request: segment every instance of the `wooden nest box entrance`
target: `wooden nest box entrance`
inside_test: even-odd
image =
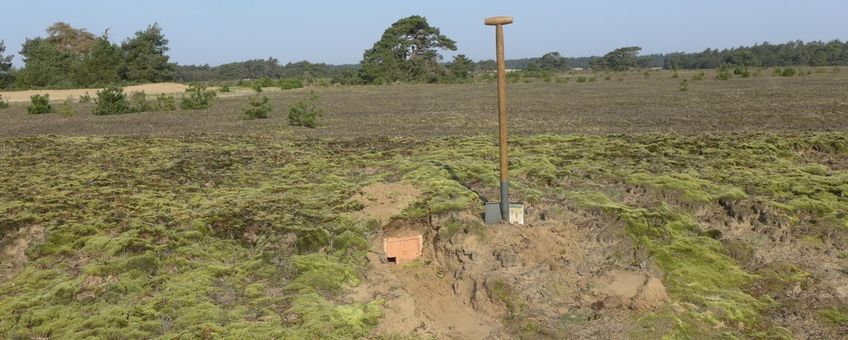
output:
[[[393,263],[399,263],[408,262],[416,259],[422,255],[423,247],[423,235],[413,235],[415,236],[395,237],[387,237],[382,240],[387,261]]]

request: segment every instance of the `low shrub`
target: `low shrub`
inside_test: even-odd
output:
[[[40,95],[36,94],[36,95],[31,96],[31,104],[27,108],[28,113],[33,114],[43,114],[53,112],[53,108],[49,102],[49,94]]]
[[[257,83],[256,83],[254,84],[253,84],[252,88],[256,93],[260,93],[263,92],[263,88],[261,84]]]
[[[734,70],[734,74],[739,76],[743,78],[747,78],[750,77],[750,73],[747,67],[741,66],[737,66]]]
[[[678,91],[684,92],[688,90],[688,81],[685,79],[680,83]]]
[[[786,77],[791,77],[796,75],[797,74],[797,70],[793,68],[787,68],[783,69],[779,68],[776,68],[773,72],[774,77],[775,76]]]
[[[132,109],[125,93],[121,87],[109,87],[97,92],[94,101],[95,105],[93,109],[92,113],[96,115],[103,115],[120,114],[132,112]]]
[[[79,97],[79,103],[90,103],[92,100],[92,98],[88,92],[85,92],[84,94]]]
[[[317,125],[317,119],[323,115],[323,109],[319,106],[317,94],[313,91],[310,91],[307,98],[296,103],[289,108],[288,119],[290,125],[299,126],[303,126],[311,128],[315,128]]]
[[[578,78],[577,76],[576,82],[579,83],[583,83],[587,82],[587,78],[583,76],[579,76]]]
[[[694,81],[703,80],[705,79],[705,73],[702,71],[701,71],[696,74],[692,76],[692,80]]]
[[[207,89],[205,86],[197,85],[192,85],[184,91],[188,94],[182,97],[180,105],[182,109],[193,110],[201,110],[210,108],[213,104],[216,97],[216,91]]]
[[[9,107],[10,106],[8,102],[2,98],[2,95],[0,95],[0,109],[4,109]]]
[[[223,93],[227,93],[231,91],[230,86],[227,84],[223,84],[225,85],[220,86],[218,90],[219,92]]]
[[[175,99],[173,95],[158,94],[156,98],[155,111],[171,111],[176,110],[176,103]]]
[[[304,87],[304,86],[303,82],[299,79],[293,78],[287,78],[285,79],[280,79],[279,83],[279,87],[283,90],[302,88]]]
[[[716,74],[715,79],[718,80],[729,80],[732,76],[729,65],[725,64],[723,64],[716,70]]]
[[[674,72],[673,73],[671,77],[673,79],[677,79],[679,76],[677,72],[676,71]]]
[[[72,106],[72,97],[68,97],[60,104],[58,108],[58,112],[63,116],[67,117],[71,117],[75,115],[75,111]]]
[[[249,98],[248,106],[244,110],[244,114],[243,119],[249,120],[256,119],[262,119],[267,118],[271,111],[273,110],[271,105],[267,96],[262,96],[256,95]]]
[[[135,92],[131,93],[130,98],[131,108],[131,112],[145,112],[151,110],[151,106],[147,100],[146,94],[143,90],[139,92]]]
[[[262,77],[262,78],[258,80],[258,81],[254,83],[257,84],[262,87],[274,87],[278,85],[274,80],[268,77]]]

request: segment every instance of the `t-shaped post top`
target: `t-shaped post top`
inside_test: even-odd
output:
[[[495,17],[491,17],[484,20],[485,25],[489,25],[493,26],[498,25],[505,25],[512,24],[513,22],[513,18],[509,16],[499,16]]]

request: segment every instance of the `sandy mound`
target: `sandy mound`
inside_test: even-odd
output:
[[[360,212],[358,217],[365,218],[371,218],[379,220],[383,225],[387,224],[392,217],[398,215],[421,195],[420,191],[410,184],[392,183],[375,183],[361,189],[361,193],[355,197],[364,207]]]
[[[93,97],[97,91],[102,90],[99,88],[92,88],[90,89],[77,89],[55,90],[32,90],[16,91],[0,92],[3,99],[12,102],[25,102],[29,101],[31,96],[37,94],[49,94],[51,100],[64,100],[67,98],[72,97],[76,100],[81,96],[87,93]],[[124,87],[125,93],[139,92],[142,91],[149,95],[153,95],[165,93],[183,93],[188,86],[176,83],[156,83],[154,84],[144,84]]]
[[[595,293],[602,297],[602,302],[605,307],[628,307],[640,311],[647,311],[656,309],[662,306],[669,299],[665,288],[660,280],[645,273],[633,272],[618,270],[611,270],[595,282],[596,289]]]
[[[32,243],[42,243],[45,238],[45,230],[43,226],[39,225],[32,225],[32,226],[20,228],[17,232],[6,235],[0,242],[0,281],[13,276],[24,267],[28,261],[26,253]]]

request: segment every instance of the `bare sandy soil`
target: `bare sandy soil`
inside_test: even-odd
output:
[[[35,90],[13,91],[0,92],[0,96],[5,100],[12,102],[25,102],[29,101],[31,96],[38,94],[48,94],[51,100],[64,100],[70,97],[76,100],[81,96],[88,94],[94,96],[97,91],[102,90],[99,88],[93,88],[89,89],[76,89],[54,90]],[[140,92],[144,92],[149,95],[168,93],[179,93],[184,92],[187,87],[186,85],[175,83],[157,83],[153,84],[147,84],[128,86],[124,88],[125,93]]]

